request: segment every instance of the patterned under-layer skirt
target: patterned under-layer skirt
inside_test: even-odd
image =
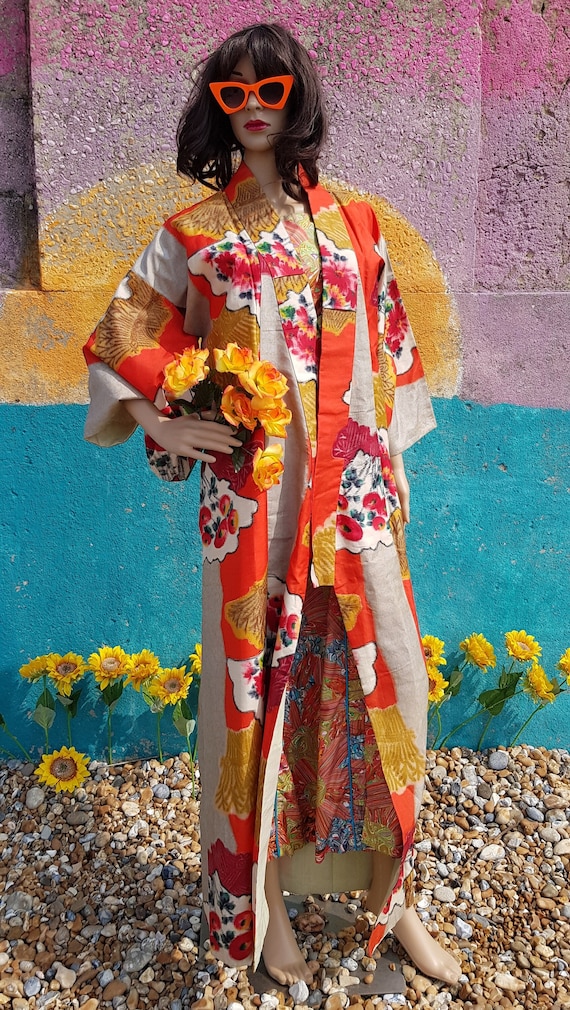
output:
[[[300,634],[287,689],[282,753],[275,802],[274,816],[269,848],[269,859],[290,854],[308,843],[314,844],[316,861],[323,860],[326,854],[368,849],[399,858],[402,854],[402,837],[399,823],[384,776],[374,732],[370,722],[354,658],[350,650],[337,598],[332,587],[307,587]]]

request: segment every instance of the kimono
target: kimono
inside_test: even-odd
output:
[[[284,741],[298,691],[292,687],[300,656],[311,652],[305,600],[321,589],[334,601],[337,627],[333,637],[342,644],[341,666],[351,667],[346,689],[347,714],[355,698],[367,733],[334,769],[362,793],[362,754],[378,770],[390,810],[392,830],[366,813],[347,838],[341,815],[325,846],[336,858],[377,849],[392,854],[394,870],[390,892],[370,936],[370,952],[410,902],[415,824],[423,794],[428,682],[405,551],[403,525],[391,461],[435,426],[421,363],[374,210],[356,194],[305,185],[320,251],[322,296],[317,306],[289,233],[243,162],[226,189],[169,218],[127,276],[84,350],[90,367],[91,404],[85,437],[102,446],[126,440],[135,426],[122,401],[143,395],[160,405],[164,366],[188,346],[222,348],[233,341],[278,367],[290,385],[285,400],[293,415],[286,440],[270,438],[283,446],[284,473],[279,484],[260,492],[247,466],[236,473],[225,455],[201,467],[200,531],[203,544],[203,665],[199,707],[199,764],[202,784],[201,833],[204,900],[212,950],[227,964],[245,966],[259,962],[267,921],[264,876],[268,856],[280,855],[289,776]],[[150,462],[164,479],[185,479],[191,462],[150,447]],[[295,824],[287,852],[315,838],[296,838]],[[252,443],[264,445],[264,432],[257,428]],[[328,736],[320,737],[325,762]],[[303,890],[313,891],[310,875]],[[317,785],[326,793],[326,778]]]

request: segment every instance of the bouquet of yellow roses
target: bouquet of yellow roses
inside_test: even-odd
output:
[[[225,385],[211,378],[208,363],[209,351],[195,348],[187,348],[166,366],[163,387],[170,406],[179,412],[187,413],[216,410],[215,421],[226,423],[237,429],[235,435],[243,444],[232,452],[231,460],[236,473],[242,469],[249,453],[252,460],[252,478],[261,491],[277,483],[283,470],[281,445],[275,444],[250,450],[247,444],[255,430],[261,428],[268,435],[283,438],[293,415],[283,402],[288,389],[286,378],[268,361],[255,359],[250,349],[241,347],[236,343],[229,343],[225,349],[214,348],[213,353],[216,373],[230,377],[230,381]]]

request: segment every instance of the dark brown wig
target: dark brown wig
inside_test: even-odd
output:
[[[275,24],[257,24],[236,32],[223,42],[198,68],[192,92],[180,118],[177,134],[178,151],[177,168],[180,173],[213,189],[224,189],[236,168],[235,155],[242,150],[233,133],[229,117],[219,106],[209,90],[209,83],[228,80],[239,60],[246,55],[250,57],[258,79],[285,74],[293,75],[294,82],[286,107],[287,116],[286,127],[275,140],[274,147],[277,170],[288,195],[297,198],[300,192],[298,173],[300,163],[313,186],[318,180],[317,160],[326,137],[326,116],[319,78],[306,49],[284,28]]]

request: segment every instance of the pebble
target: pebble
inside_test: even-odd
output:
[[[434,888],[433,895],[435,899],[443,903],[450,904],[456,901],[455,891],[450,887],[442,885],[439,885]]]
[[[75,984],[77,976],[75,971],[66,967],[62,964],[58,964],[55,977],[56,979],[64,990],[72,989]]]
[[[498,750],[490,753],[488,760],[489,768],[495,771],[501,771],[508,768],[509,760],[508,752],[504,750]]]
[[[41,817],[26,805],[34,774],[13,763],[0,769],[0,853],[0,892],[3,896],[0,921],[0,1010],[80,1010],[241,1010],[301,1008],[307,1010],[384,1010],[406,1007],[421,1010],[524,1010],[546,1010],[550,1005],[570,1010],[570,984],[562,966],[570,960],[568,858],[570,854],[570,754],[523,746],[478,754],[460,747],[427,756],[425,799],[417,824],[417,908],[431,930],[461,960],[464,973],[458,991],[435,985],[404,960],[407,996],[361,997],[357,984],[357,968],[370,980],[377,963],[366,954],[369,927],[358,892],[334,896],[359,917],[341,936],[297,933],[315,980],[310,986],[298,982],[279,997],[275,988],[255,997],[242,969],[223,967],[213,952],[198,952],[201,913],[198,802],[191,799],[188,762],[178,757],[162,765],[153,761],[124,763],[119,769],[91,763],[91,778],[72,797],[43,790]],[[304,911],[302,899],[295,900],[294,918]],[[389,951],[395,941],[388,937],[381,946]]]
[[[505,848],[501,845],[492,843],[484,846],[478,853],[478,858],[485,861],[497,861],[505,858]]]
[[[44,790],[36,786],[35,786],[28,789],[26,793],[25,802],[27,809],[31,810],[35,810],[42,806],[45,801],[45,797],[46,795]]]
[[[507,991],[517,992],[525,989],[525,982],[521,979],[517,979],[509,973],[497,972],[494,977],[493,980],[496,986],[501,989]]]
[[[33,976],[25,980],[24,985],[24,991],[25,995],[29,998],[36,996],[40,993],[42,988],[40,980],[37,977]]]
[[[295,1004],[305,1003],[309,995],[309,990],[308,986],[304,980],[299,980],[289,987],[289,993],[293,999]]]
[[[152,949],[136,946],[129,949],[126,954],[123,963],[123,970],[129,973],[142,971],[150,962],[153,958],[153,953]]]

